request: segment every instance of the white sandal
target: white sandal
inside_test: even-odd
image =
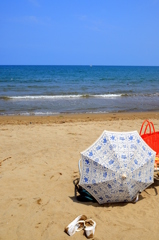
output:
[[[84,228],[85,234],[87,238],[93,238],[94,236],[95,231],[96,223],[95,221],[91,219],[87,219],[86,221],[85,219],[85,227]]]
[[[77,223],[75,228],[78,228],[76,230],[77,232],[83,230],[85,226],[85,221],[83,220],[79,220]]]
[[[80,231],[84,229],[85,225],[85,220],[88,218],[84,215],[81,215],[79,216],[74,220],[66,227],[64,231],[70,236],[72,236],[76,231]]]

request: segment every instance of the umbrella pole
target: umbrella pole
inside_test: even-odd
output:
[[[80,167],[81,159],[79,159],[78,167],[79,169],[80,177],[81,175],[81,168]]]

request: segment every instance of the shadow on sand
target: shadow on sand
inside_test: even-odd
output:
[[[90,206],[91,205],[95,207],[108,207],[106,208],[113,207],[120,207],[118,206],[122,207],[126,206],[128,204],[135,204],[135,202],[119,203],[108,203],[102,204],[100,205],[93,197],[93,201],[92,201],[88,199],[84,199],[83,197],[82,201],[79,197],[78,199],[79,195],[79,193],[77,187],[77,183],[79,182],[79,178],[77,178],[73,181],[74,187],[75,185],[74,196],[70,197],[70,198],[73,202],[77,202],[77,203],[86,205]],[[156,186],[159,186],[159,181],[155,180],[154,179],[154,183],[147,189],[152,188],[154,188],[155,191],[154,196],[158,194],[157,191]],[[139,201],[140,201],[144,199],[146,197],[143,197],[140,193],[139,198],[138,202]],[[150,195],[152,194],[147,193]],[[145,192],[147,192],[146,189]],[[81,200],[78,200],[79,199]]]

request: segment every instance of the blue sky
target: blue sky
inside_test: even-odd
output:
[[[159,0],[67,0],[5,0],[0,2],[0,64],[29,64],[72,65],[150,65],[159,66]]]

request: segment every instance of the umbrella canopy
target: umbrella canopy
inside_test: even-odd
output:
[[[81,173],[79,185],[89,192],[98,202],[100,204],[112,202],[129,202],[136,198],[137,194],[145,189],[153,183],[155,153],[143,140],[140,136],[137,131],[129,132],[114,132],[104,131],[97,141],[91,146],[87,149],[81,153],[81,158],[80,162]]]

